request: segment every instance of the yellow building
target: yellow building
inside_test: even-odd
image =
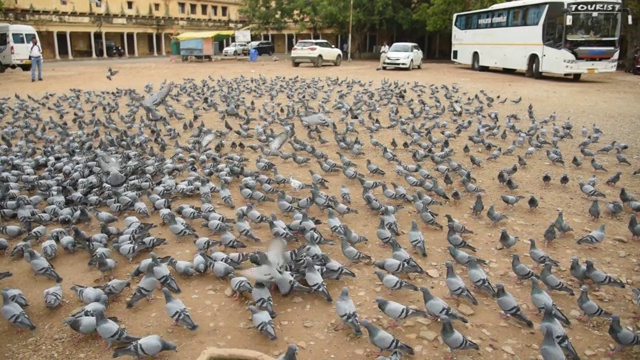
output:
[[[175,32],[207,30],[230,30],[242,28],[247,25],[238,12],[242,4],[242,0],[81,0],[5,0],[5,16],[0,15],[0,22],[32,25],[38,30],[45,58],[88,58],[108,55],[107,44],[114,44],[123,48],[126,56],[165,55],[170,53],[170,36]]]

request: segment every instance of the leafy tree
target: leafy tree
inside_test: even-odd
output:
[[[284,30],[291,19],[291,14],[292,8],[291,6],[292,0],[244,0],[244,4],[239,11],[241,15],[245,16],[250,23],[254,25],[254,29],[258,32],[265,32]]]
[[[628,25],[627,20],[627,13],[623,11],[622,18],[622,32],[625,34],[627,41],[626,53],[627,57],[626,61],[628,66],[631,61],[632,61],[634,50],[640,46],[640,3],[636,0],[627,0],[623,2],[623,8],[628,8],[631,12],[633,23],[632,25]]]
[[[4,14],[5,5],[3,0],[0,0],[0,14]]]
[[[440,33],[446,33],[451,32],[453,15],[459,12],[467,11],[485,8],[495,4],[504,2],[506,0],[432,0],[427,3],[422,3],[415,13],[416,18],[426,22],[426,29],[431,32]]]

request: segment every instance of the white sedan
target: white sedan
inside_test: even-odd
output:
[[[399,43],[395,43],[390,47],[382,66],[383,71],[386,69],[401,68],[410,70],[416,68],[420,69],[422,65],[423,53],[419,46],[415,43],[401,42]]]

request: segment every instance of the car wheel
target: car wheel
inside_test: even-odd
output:
[[[233,55],[233,56],[237,56],[238,55],[236,50],[235,52],[234,50]]]
[[[342,58],[339,54],[336,58],[335,62],[334,63],[335,66],[340,66],[341,64]]]
[[[323,63],[323,59],[322,56],[318,56],[316,59],[315,63],[315,67],[321,67]]]
[[[23,71],[27,72],[31,70],[32,66],[33,65],[24,65],[19,67],[23,70],[21,71]]]
[[[479,55],[478,53],[474,53],[472,58],[472,62],[471,66],[472,70],[476,71],[480,71],[479,59]]]
[[[292,66],[295,67],[299,67],[300,63],[296,62],[297,61],[292,60]]]
[[[508,73],[515,73],[516,71],[516,69],[510,68],[503,68],[503,72]]]
[[[408,71],[411,71],[413,68],[413,60],[411,60],[407,68]]]
[[[579,81],[581,79],[581,75],[583,74],[574,74],[573,73],[572,78],[575,81]]]
[[[418,69],[422,69],[422,62],[421,60],[417,66]]]
[[[0,73],[4,73],[6,69],[4,65],[0,62]]]

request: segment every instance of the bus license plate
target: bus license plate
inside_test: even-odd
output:
[[[591,74],[595,74],[596,73],[596,69],[589,69],[588,68],[587,73]]]

